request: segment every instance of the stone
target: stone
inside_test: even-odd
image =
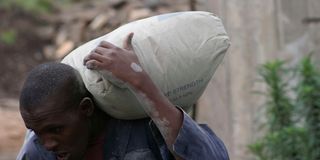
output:
[[[43,49],[43,53],[46,59],[53,59],[54,57],[55,51],[55,47],[51,45],[47,45],[49,46],[45,46]]]
[[[110,11],[109,14],[104,13],[100,14],[96,17],[93,20],[90,24],[89,27],[91,30],[96,30],[101,29],[106,23],[107,25],[107,23],[111,16],[112,17],[114,14],[114,12],[111,13]]]
[[[160,0],[146,0],[145,3],[145,7],[152,9],[150,10],[155,10],[159,7],[164,6],[166,6],[167,9],[168,7],[167,3],[164,2]]]
[[[36,29],[37,35],[39,35],[41,38],[46,39],[51,39],[53,36],[55,31],[53,26],[46,26],[44,27],[40,27]]]
[[[70,27],[68,34],[69,32],[69,39],[75,43],[75,44],[79,44],[84,41],[84,33],[86,30],[86,22],[84,21],[80,21],[80,20],[76,22],[72,25],[68,27]]]
[[[135,9],[130,11],[128,20],[131,21],[132,21],[148,17],[152,15],[152,13],[150,9],[144,8],[140,8],[142,9]]]
[[[60,29],[59,30],[56,37],[55,38],[55,43],[58,47],[60,45],[67,40],[68,33],[66,29],[65,28],[67,27],[64,27]]]
[[[109,0],[109,4],[114,8],[117,9],[123,8],[122,7],[127,4],[127,1],[125,0]]]
[[[57,59],[61,59],[65,56],[71,51],[75,48],[75,45],[73,41],[67,40],[69,41],[65,41],[62,45],[58,47],[57,51],[55,53],[54,58]]]

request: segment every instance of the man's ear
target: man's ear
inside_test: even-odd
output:
[[[94,105],[92,100],[90,99],[92,98],[86,97],[82,99],[79,105],[79,109],[82,114],[88,117],[89,117],[93,114],[94,110]]]

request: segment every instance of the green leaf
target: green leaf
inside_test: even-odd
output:
[[[11,45],[15,43],[17,38],[17,34],[15,30],[7,30],[9,31],[5,31],[1,33],[0,34],[0,40],[4,43],[8,45]]]

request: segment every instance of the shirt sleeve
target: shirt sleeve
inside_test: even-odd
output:
[[[175,142],[173,145],[173,150],[177,155],[186,160],[196,160],[200,159],[205,160],[229,160],[229,158],[226,147],[223,143],[208,126],[203,124],[199,125],[187,114],[183,110],[183,123]]]
[[[24,142],[24,143],[16,159],[17,160],[56,160],[54,154],[46,150],[40,144],[38,140],[38,138],[34,133],[33,131],[29,130],[27,130],[26,136]]]
[[[197,159],[206,160],[229,160],[228,152],[224,144],[208,126],[204,124],[199,124],[195,122],[192,118],[181,109],[178,106],[177,108],[181,110],[183,114],[183,122],[175,142],[173,145],[173,149],[174,153],[185,160],[199,160]],[[150,125],[153,135],[156,140],[161,151],[165,145],[162,137],[158,129],[155,124],[151,121]],[[167,157],[167,156],[162,154],[162,157]],[[169,151],[166,146],[165,150]]]

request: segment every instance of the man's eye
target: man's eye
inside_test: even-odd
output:
[[[51,128],[50,131],[50,132],[55,134],[59,134],[63,131],[63,127],[53,127],[55,128]]]

